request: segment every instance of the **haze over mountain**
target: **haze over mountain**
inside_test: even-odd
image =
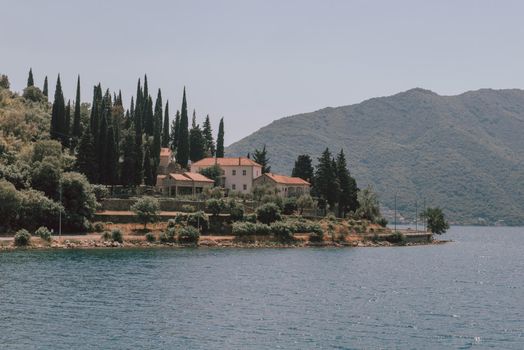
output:
[[[476,223],[480,217],[492,222],[503,220],[508,224],[524,224],[524,91],[516,89],[498,90],[485,89],[467,92],[456,96],[442,96],[427,90],[417,88],[388,97],[373,98],[358,104],[320,110],[279,119],[228,147],[226,151],[228,155],[244,155],[266,144],[271,161],[272,171],[290,174],[297,155],[307,153],[315,160],[327,146],[334,153],[343,148],[348,158],[350,169],[361,188],[369,184],[373,185],[384,205],[392,209],[396,192],[398,193],[397,206],[401,213],[409,218],[415,215],[415,199],[421,204],[424,197],[428,206],[442,206],[453,222]]]

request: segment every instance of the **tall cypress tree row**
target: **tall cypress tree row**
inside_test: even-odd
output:
[[[339,185],[331,154],[327,147],[318,160],[315,176],[315,180],[314,182],[315,186],[314,190],[316,195],[327,201],[332,209],[338,199]]]
[[[43,86],[43,90],[42,91],[45,96],[48,97],[48,79],[46,75],[45,77]]]
[[[169,101],[166,101],[163,124],[162,137],[162,141],[161,145],[164,149],[165,148],[169,147],[169,141],[170,137],[169,132]]]
[[[221,118],[219,125],[218,135],[217,136],[216,153],[216,157],[219,158],[223,158],[224,156],[224,125],[223,118]]]
[[[144,162],[143,166],[144,172],[144,183],[148,186],[154,186],[155,184],[155,179],[153,171],[153,167],[151,153],[149,142],[144,143]]]
[[[80,77],[78,76],[77,80],[76,97],[75,102],[75,106],[73,122],[73,126],[72,135],[74,139],[78,141],[78,140],[81,136],[81,108],[80,87]]]
[[[205,148],[207,156],[212,157],[215,155],[215,146],[213,137],[212,133],[212,129],[209,116],[208,114],[203,125],[203,133],[205,140]]]
[[[195,162],[204,158],[205,156],[205,139],[199,125],[196,124],[196,117],[194,114],[193,118],[192,127],[189,134],[190,154],[190,158],[191,162]]]
[[[355,179],[351,176],[347,166],[346,159],[343,150],[337,155],[336,164],[336,171],[338,180],[340,187],[338,202],[339,217],[345,217],[346,213],[350,211],[355,211],[358,209],[358,205],[357,194],[358,190]]]
[[[27,87],[34,86],[34,81],[33,77],[32,68],[30,68],[30,69],[27,82]]]
[[[103,183],[109,185],[113,185],[117,184],[118,176],[118,157],[114,129],[113,125],[109,125],[107,130],[106,141],[104,149],[104,156],[103,173],[105,176]]]
[[[64,141],[64,135],[65,113],[65,103],[60,80],[60,75],[58,75],[54,97],[54,100],[52,108],[51,128],[50,133],[52,139],[59,140],[63,143]]]
[[[187,104],[185,86],[184,88],[182,104],[180,121],[179,128],[179,135],[177,151],[177,163],[181,165],[183,168],[187,168],[189,157],[189,146],[188,123],[188,119]]]
[[[100,120],[102,99],[102,94],[101,85],[99,84],[96,86],[94,86],[93,97],[93,103],[92,101],[90,120],[91,133],[94,139],[95,147],[98,147],[99,131]]]
[[[180,114],[178,110],[177,110],[175,119],[172,123],[171,128],[170,142],[171,140],[171,150],[176,151],[178,146],[179,134],[180,118]]]
[[[135,137],[136,139],[134,127],[132,124],[129,129],[123,131],[122,152],[122,157],[123,161],[122,163],[120,175],[120,183],[125,186],[130,186],[135,185],[135,179],[134,175],[136,170],[136,163],[138,159],[136,152]]]
[[[143,156],[142,137],[142,133],[144,97],[142,88],[141,87],[140,80],[139,78],[137,86],[136,102],[134,108],[134,118],[135,140],[135,153],[134,151],[136,157],[133,184],[137,186],[142,184],[143,179],[144,175],[143,168]]]
[[[155,104],[154,119],[154,133],[152,155],[155,162],[155,170],[158,163],[159,163],[161,144],[162,116],[163,118],[162,104],[163,106],[162,100],[161,91],[159,88]]]

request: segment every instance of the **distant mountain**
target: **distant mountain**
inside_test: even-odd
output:
[[[388,97],[374,98],[355,105],[322,109],[318,111],[279,119],[228,147],[226,151],[229,155],[245,155],[266,143],[273,171],[290,174],[297,155],[307,153],[316,159],[327,146],[334,152],[344,149],[349,159],[350,169],[361,188],[370,183],[374,186],[383,204],[392,210],[395,192],[398,192],[397,207],[407,217],[414,216],[416,198],[420,205],[425,197],[427,205],[442,206],[452,221],[462,223],[477,223],[481,217],[492,223],[501,219],[507,224],[524,224],[524,90],[497,90],[485,89],[468,92],[455,96],[441,96],[430,91],[417,88]]]

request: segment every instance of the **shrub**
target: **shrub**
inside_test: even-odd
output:
[[[217,216],[224,210],[226,206],[224,201],[221,199],[217,199],[213,198],[206,201],[206,207],[208,211],[212,213],[212,215]]]
[[[89,225],[89,221],[93,216],[96,210],[97,206],[96,198],[93,192],[92,186],[89,183],[84,175],[76,172],[69,172],[62,175],[62,202],[65,212],[65,218],[64,222],[67,229],[72,230],[85,231]]]
[[[47,227],[41,226],[34,232],[34,235],[37,236],[46,241],[49,242],[52,240],[52,235],[53,231],[48,229]]]
[[[181,229],[178,237],[179,241],[179,242],[186,243],[198,243],[200,236],[200,232],[195,228],[191,226],[189,226]]]
[[[164,243],[170,242],[174,242],[175,241],[176,231],[174,227],[170,227],[172,228],[168,228],[160,237],[160,241]]]
[[[260,202],[264,204],[270,203],[274,203],[275,204],[281,209],[283,208],[283,201],[281,197],[279,195],[275,194],[267,194],[262,197]]]
[[[209,222],[208,218],[203,211],[199,211],[194,213],[187,216],[187,224],[204,232],[208,230],[209,226]]]
[[[137,215],[139,219],[144,225],[144,229],[148,228],[147,227],[147,223],[151,223],[157,221],[160,210],[160,206],[158,201],[156,198],[148,196],[144,196],[131,206],[131,210]]]
[[[256,212],[257,216],[257,219],[261,222],[266,224],[270,224],[276,221],[281,220],[280,209],[275,203],[267,203],[257,208]]]
[[[101,240],[106,241],[108,241],[112,239],[112,235],[110,231],[103,231],[101,235]]]
[[[178,225],[185,225],[187,223],[188,215],[186,214],[179,213],[175,216],[174,221],[174,223]]]
[[[297,202],[296,198],[290,197],[292,198],[286,198],[283,202],[283,214],[288,215],[292,215],[297,209]]]
[[[24,98],[34,102],[40,102],[47,101],[47,98],[38,87],[32,86],[27,86],[23,91],[23,96]]]
[[[185,204],[184,206],[183,204],[180,210],[182,212],[188,213],[192,213],[196,211],[196,208],[192,205]]]
[[[99,233],[105,230],[105,224],[102,222],[94,222],[92,226],[94,231]]]
[[[119,229],[113,229],[111,233],[111,236],[112,240],[121,243],[123,243],[123,234],[121,230]]]
[[[282,240],[290,240],[293,238],[293,234],[288,224],[287,224],[283,222],[276,222],[272,224],[271,225],[271,232],[278,238]]]
[[[249,222],[256,223],[257,217],[255,213],[250,213],[252,214],[244,215],[244,220],[245,222]]]
[[[243,220],[244,214],[244,209],[242,205],[238,203],[234,200],[230,200],[228,204],[229,209],[230,213],[230,217],[232,221],[239,221]]]
[[[175,227],[177,223],[176,219],[169,219],[167,223],[167,227],[170,228]]]
[[[40,226],[44,226],[50,228],[57,228],[60,210],[63,214],[63,207],[58,203],[48,198],[41,192],[33,190],[24,190],[20,192],[20,208],[18,212],[18,226],[23,227],[30,230],[34,230]]]
[[[304,209],[309,209],[313,208],[315,204],[313,198],[308,194],[303,194],[305,195],[301,195],[296,201],[297,208],[299,209],[301,216],[302,214]]]
[[[1,219],[0,226],[5,225],[9,228],[11,221],[12,223],[15,219],[20,206],[20,196],[14,185],[7,181],[0,179],[0,217]]]
[[[18,231],[17,232],[14,237],[14,242],[16,246],[25,246],[29,245],[31,237],[31,235],[27,230],[23,229],[22,229]]]
[[[104,185],[94,184],[96,185],[92,185],[94,195],[95,195],[97,201],[100,201],[105,198],[108,198],[110,194],[108,188]]]
[[[383,227],[386,227],[388,223],[388,220],[383,217],[381,217],[381,218],[377,220],[377,224]]]
[[[148,232],[145,236],[146,240],[149,242],[154,242],[156,240],[155,236],[152,232]]]
[[[244,222],[235,222],[232,227],[232,231],[234,235],[240,236],[253,235],[267,235],[271,233],[271,228],[267,225],[258,223]]]
[[[392,243],[402,244],[400,245],[402,245],[406,243],[406,239],[404,235],[400,232],[396,231],[387,237],[386,240]]]

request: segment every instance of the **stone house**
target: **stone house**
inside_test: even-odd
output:
[[[250,159],[243,157],[236,157],[232,158],[205,158],[191,164],[191,173],[197,173],[201,170],[216,165],[220,166],[222,173],[220,181],[220,186],[228,190],[244,193],[250,193],[252,189],[254,180],[262,174],[262,166]]]
[[[157,175],[156,188],[164,195],[171,197],[176,197],[180,195],[195,195],[201,193],[206,188],[212,188],[214,185],[214,181],[199,173],[186,172],[182,173],[170,173],[166,175]]]
[[[293,177],[271,173],[266,173],[254,179],[253,186],[263,185],[266,184],[271,186],[275,188],[277,194],[283,197],[297,197],[303,194],[310,194],[310,183],[298,177]]]

